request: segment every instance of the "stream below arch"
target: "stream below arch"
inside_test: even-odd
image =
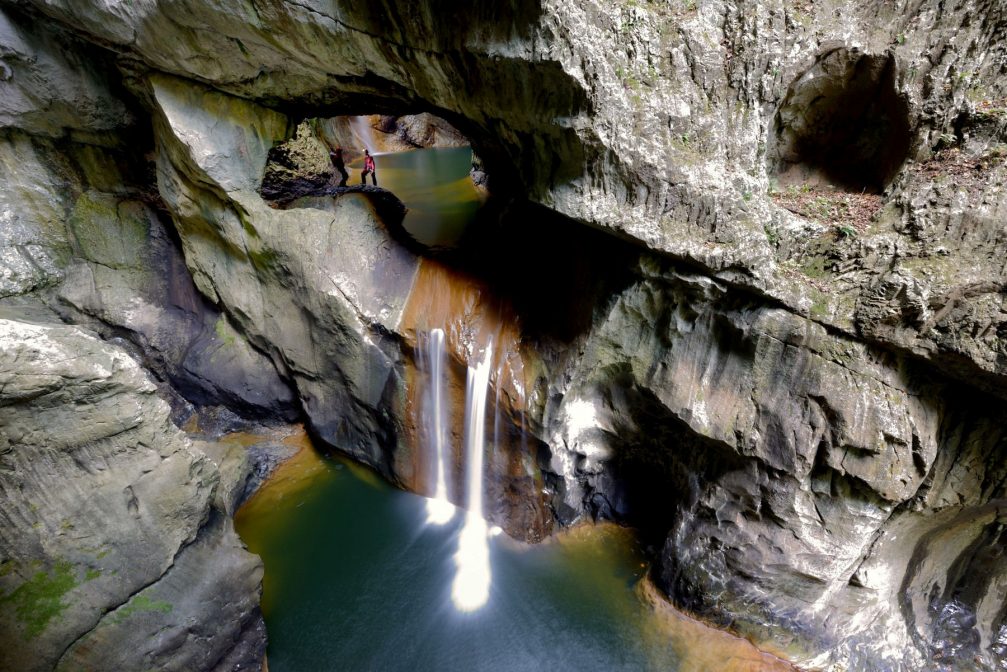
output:
[[[647,564],[630,531],[613,525],[586,525],[559,533],[544,543],[532,545],[514,541],[501,533],[488,540],[493,577],[488,603],[471,613],[458,610],[452,601],[453,556],[465,516],[457,515],[445,526],[427,524],[426,498],[392,488],[371,471],[343,458],[320,456],[301,435],[302,447],[237,513],[235,526],[250,550],[263,558],[265,571],[262,605],[269,636],[269,672],[306,672],[329,670],[428,672],[458,671],[695,671],[749,672],[791,669],[742,640],[694,621],[656,600],[645,578]]]
[[[483,430],[497,422],[498,394],[490,394],[490,368],[496,372],[495,389],[504,384],[506,368],[515,396],[523,395],[516,336],[491,320],[453,329],[469,340],[453,352],[468,351],[468,383],[464,399],[445,394],[447,346],[443,325],[458,319],[446,297],[451,284],[418,282],[430,294],[415,320],[431,322],[417,327],[418,372],[409,385],[427,401],[417,404],[421,460],[438,458],[438,483],[423,490],[440,494],[435,516],[424,497],[394,489],[369,470],[342,458],[319,456],[301,432],[299,453],[284,464],[235,515],[236,528],[249,549],[263,558],[265,572],[262,605],[269,636],[268,660],[270,672],[311,672],[322,670],[439,671],[702,671],[747,672],[791,669],[743,640],[704,625],[670,608],[646,579],[649,565],[632,531],[612,525],[580,525],[534,545],[516,541],[484,522],[485,454],[493,455],[499,436],[488,442]],[[393,191],[409,209],[403,227],[425,246],[448,246],[457,241],[482,202],[468,175],[472,152],[464,147],[376,155],[378,184]],[[445,455],[462,438],[466,496],[451,501],[465,501],[472,511],[456,511],[447,499]],[[461,301],[469,312],[479,301]],[[349,164],[355,181],[360,167]]]

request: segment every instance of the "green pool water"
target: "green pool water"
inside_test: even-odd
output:
[[[486,671],[746,670],[772,670],[748,644],[684,618],[661,615],[641,597],[640,582],[646,568],[629,532],[615,527],[586,527],[533,547],[499,535],[489,539],[493,581],[488,604],[471,614],[457,611],[450,598],[455,566],[453,558],[463,517],[459,514],[447,526],[428,526],[424,498],[390,488],[367,470],[343,460],[319,457],[309,446],[287,463],[238,513],[235,525],[249,549],[262,557],[265,568],[263,607],[269,636],[268,659],[270,672],[302,672],[328,670]]]
[[[470,148],[451,148],[421,149],[405,152],[375,155],[378,185],[393,192],[409,208],[402,225],[423,245],[448,247],[455,244],[481,204],[481,198],[470,178],[472,155]],[[351,183],[360,182],[361,161],[350,163]]]

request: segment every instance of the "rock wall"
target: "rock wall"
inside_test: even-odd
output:
[[[123,88],[107,55],[82,45],[61,31],[46,31],[19,14],[0,13],[8,51],[2,56],[13,74],[0,84],[4,109],[0,145],[0,299],[32,292],[70,321],[84,323],[108,337],[120,337],[131,344],[152,370],[199,403],[227,404],[248,414],[294,415],[291,392],[271,363],[252,347],[210,303],[196,292],[154,183],[154,169],[146,154],[154,148],[148,121],[138,124],[136,102]]]
[[[788,631],[787,650],[794,659],[816,667],[840,660],[851,669],[927,669],[932,659],[956,669],[1001,664],[1004,627],[1002,574],[1007,568],[999,546],[1005,508],[1003,460],[1007,439],[995,418],[1002,414],[1002,403],[936,377],[917,362],[836,334],[794,313],[741,299],[707,277],[681,274],[650,260],[641,270],[643,278],[622,293],[582,345],[584,353],[550,396],[563,401],[550,411],[554,469],[572,486],[559,493],[572,511],[586,506],[607,515],[635,520],[658,531],[670,528],[658,557],[659,585],[684,604],[763,641],[782,642],[774,627]],[[983,580],[963,578],[961,566],[986,566]]]
[[[0,548],[0,666],[4,669],[256,669],[264,658],[265,630],[258,608],[262,563],[245,551],[231,528],[229,506],[217,493],[238,487],[241,469],[221,480],[216,463],[176,429],[147,369],[197,404],[223,404],[245,415],[295,418],[290,389],[271,364],[195,288],[157,190],[147,152],[154,148],[147,115],[125,90],[108,54],[48,25],[0,7],[0,307],[0,432],[4,509]],[[63,326],[61,320],[87,325],[89,331]]]
[[[0,486],[5,504],[0,515],[0,667],[13,670],[130,669],[227,669],[260,665],[264,652],[264,629],[257,605],[262,575],[261,561],[244,550],[225,512],[225,503],[215,500],[221,477],[216,465],[170,422],[168,405],[156,395],[156,385],[127,353],[76,327],[44,322],[39,314],[12,318],[6,309],[0,321]]]
[[[936,244],[931,240],[920,250],[922,229],[937,230],[942,240],[963,216],[976,222],[968,230],[991,231],[1003,206],[1003,162],[995,157],[965,195],[959,190],[931,201],[911,194],[937,186],[926,171],[902,170],[875,227],[833,247],[836,226],[791,215],[768,197],[776,158],[766,154],[781,127],[776,115],[789,90],[838,47],[893,57],[894,96],[905,105],[913,159],[926,162],[942,138],[950,138],[973,168],[1003,143],[1004,8],[992,0],[874,2],[843,0],[794,6],[784,2],[736,3],[711,0],[677,5],[513,2],[473,11],[445,31],[439,3],[421,4],[407,10],[387,1],[354,8],[270,3],[240,21],[227,3],[171,3],[117,8],[60,1],[34,4],[35,9],[122,53],[130,68],[166,71],[281,109],[342,112],[426,110],[445,118],[472,141],[499,193],[519,193],[583,223],[608,228],[667,255],[701,265],[712,275],[784,303],[794,311],[851,333],[912,350],[962,377],[999,376],[997,344],[973,337],[941,338],[941,327],[959,333],[955,316],[996,326],[1002,320],[989,305],[1004,284],[996,239],[980,255],[992,261],[981,269],[992,290],[964,272],[924,273]],[[955,259],[970,259],[977,241],[943,245],[953,269]],[[875,328],[878,303],[892,324]],[[902,304],[915,294],[930,312]],[[170,18],[179,12],[190,18],[181,23]],[[841,262],[852,255],[860,261],[852,266]],[[962,199],[979,207],[961,209]]]
[[[386,448],[395,445],[400,430],[404,389],[396,366],[400,354],[385,325],[397,324],[415,271],[416,257],[393,244],[364,192],[343,198],[317,198],[291,210],[271,209],[257,192],[271,145],[284,137],[288,121],[283,115],[185,81],[159,76],[150,79],[151,94],[157,106],[158,184],[181,237],[186,260],[197,287],[225,310],[254,345],[268,353],[294,384],[303,409],[320,438],[390,472]]]
[[[472,141],[490,176],[489,190],[512,207],[479,234],[540,263],[528,268],[568,269],[565,259],[582,235],[549,248],[550,232],[569,231],[569,221],[616,235],[576,272],[620,279],[580,288],[557,276],[548,289],[558,307],[552,317],[530,296],[541,286],[487,263],[482,271],[512,298],[522,324],[530,429],[549,447],[523,465],[531,483],[543,483],[553,515],[566,524],[590,514],[635,522],[652,542],[660,584],[676,600],[758,638],[787,646],[797,661],[852,669],[994,668],[1004,664],[1004,215],[1007,170],[1007,10],[997,1],[511,2],[462,10],[436,2],[362,4],[256,2],[252,13],[227,1],[123,4],[22,0],[1,27],[16,38],[2,51],[6,151],[0,190],[5,293],[41,292],[54,304],[114,325],[144,323],[93,299],[128,295],[150,259],[130,265],[123,255],[156,246],[157,234],[100,242],[108,231],[156,231],[157,208],[86,177],[66,193],[67,170],[120,151],[130,117],[152,118],[159,198],[180,239],[184,261],[226,341],[230,334],[245,352],[232,358],[243,371],[269,371],[199,387],[273,411],[299,404],[317,435],[407,484],[415,484],[405,386],[411,335],[401,322],[419,262],[376,219],[367,197],[312,198],[287,210],[269,209],[256,191],[271,147],[306,115],[432,113],[447,120]],[[844,152],[846,144],[885,142],[885,152],[859,151],[809,167],[808,156]],[[843,105],[867,115],[868,138],[851,133]],[[871,198],[829,187],[849,187],[850,174],[870,175]],[[82,292],[71,277],[114,277]],[[522,248],[543,247],[563,265]],[[550,328],[561,317],[574,319],[564,330]],[[103,112],[70,117],[72,107]]]

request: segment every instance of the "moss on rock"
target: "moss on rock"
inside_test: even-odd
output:
[[[0,605],[7,604],[13,605],[15,615],[24,627],[24,635],[26,639],[34,639],[47,627],[51,620],[58,617],[68,606],[63,599],[66,594],[78,585],[72,565],[66,561],[58,561],[50,571],[40,570],[9,594],[0,598]]]

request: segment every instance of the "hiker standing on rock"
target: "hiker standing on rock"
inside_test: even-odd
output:
[[[364,161],[364,168],[362,172],[362,184],[366,184],[366,179],[368,174],[372,176],[373,185],[377,187],[376,171],[375,162],[368,149],[364,149],[365,158]]]
[[[334,150],[330,148],[329,153],[330,159],[335,170],[337,172],[342,176],[338,186],[341,187],[346,187],[349,175],[345,168],[343,157],[343,151],[341,147],[336,147]]]

